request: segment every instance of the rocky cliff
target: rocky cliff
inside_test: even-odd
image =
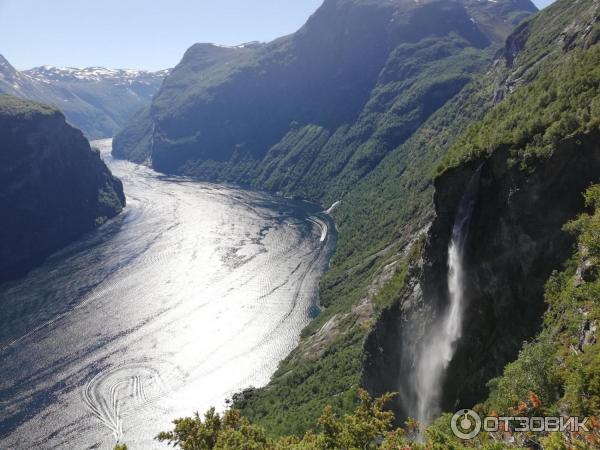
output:
[[[0,94],[0,214],[4,220],[0,232],[0,280],[6,280],[23,273],[41,261],[49,254],[103,223],[120,212],[126,203],[121,182],[112,175],[80,131],[67,124],[63,114],[51,107]]]
[[[540,330],[545,309],[544,286],[553,271],[560,269],[573,251],[573,237],[563,231],[563,226],[585,210],[583,193],[590,184],[600,181],[600,130],[593,133],[563,140],[550,158],[537,165],[534,172],[524,172],[518,166],[510,165],[508,153],[500,151],[488,159],[475,161],[446,172],[436,180],[435,219],[429,232],[420,271],[415,269],[419,283],[404,300],[391,307],[381,318],[367,345],[369,357],[365,367],[364,384],[375,393],[398,391],[402,394],[395,405],[400,418],[413,414],[409,407],[414,404],[412,371],[419,355],[414,353],[448,300],[447,272],[448,246],[456,212],[467,183],[477,169],[482,168],[475,211],[471,220],[465,267],[467,305],[462,336],[443,385],[443,410],[450,410],[472,406],[486,397],[488,381],[501,374],[505,365],[516,358],[524,341],[532,339]]]

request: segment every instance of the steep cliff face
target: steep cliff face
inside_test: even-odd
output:
[[[585,2],[560,1],[522,26],[508,39],[506,48],[485,82],[496,99],[504,99],[481,120],[468,129],[450,151],[435,181],[434,217],[421,258],[412,262],[412,275],[398,301],[385,312],[367,341],[363,383],[373,392],[400,391],[400,397],[394,406],[400,417],[415,414],[415,368],[421,344],[448,303],[448,248],[458,206],[474,173],[480,169],[477,198],[470,225],[464,260],[466,308],[462,323],[462,335],[442,383],[442,409],[447,410],[471,406],[487,397],[487,382],[502,373],[505,365],[516,358],[523,342],[532,339],[540,330],[545,309],[544,286],[553,271],[558,270],[573,252],[574,238],[563,231],[563,226],[584,211],[583,192],[600,178],[600,110],[597,105],[600,97],[600,48],[595,30],[600,14],[600,3],[592,0]]]
[[[528,2],[358,2],[337,2],[340,8],[350,4],[365,7],[399,8],[390,27],[413,32],[416,40],[397,45],[385,63],[371,97],[355,123],[341,127],[331,134],[318,125],[291,124],[293,129],[268,152],[262,162],[258,185],[289,194],[316,199],[327,205],[341,199],[333,214],[340,232],[336,254],[321,284],[320,301],[325,308],[304,332],[300,345],[281,365],[268,387],[253,393],[240,405],[246,415],[278,433],[292,432],[301,434],[327,403],[341,414],[352,409],[353,390],[360,384],[364,340],[382,310],[403,295],[408,245],[428,226],[432,216],[432,175],[436,166],[460,133],[472,122],[480,119],[493,104],[493,85],[482,86],[475,75],[485,67],[494,47],[478,48],[453,32],[435,26],[436,22],[453,21],[457,16],[443,14],[446,7],[466,13],[468,30],[475,28],[492,43],[497,42],[488,30],[495,29],[503,39],[505,30],[535,8]],[[422,6],[429,13],[420,16],[425,21],[418,27],[411,20]],[[254,174],[249,168],[244,174]]]
[[[0,281],[4,281],[25,272],[51,253],[118,214],[126,204],[121,182],[113,176],[101,160],[99,154],[93,151],[81,132],[67,124],[63,115],[51,107],[2,95],[0,99],[0,212],[3,222],[0,232]]]

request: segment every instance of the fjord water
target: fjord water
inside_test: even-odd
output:
[[[118,438],[132,449],[166,448],[152,439],[159,431],[169,429],[171,420],[212,406],[223,407],[227,398],[244,387],[263,385],[299,339],[300,331],[317,311],[316,298],[318,282],[335,244],[335,231],[328,218],[311,205],[235,188],[161,176],[148,168],[110,158],[110,140],[96,142],[114,174],[123,180],[128,202],[126,210],[116,219],[48,259],[44,265],[23,278],[0,287],[0,448],[111,449]]]

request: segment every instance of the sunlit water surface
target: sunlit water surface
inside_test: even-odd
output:
[[[110,158],[110,141],[96,142],[113,172],[123,180],[128,200],[127,209],[116,219],[57,254],[25,278],[0,287],[0,449],[92,448],[111,449],[118,438],[134,449],[166,448],[152,439],[159,431],[169,429],[172,419],[214,406],[224,407],[226,399],[243,387],[265,385],[279,363],[297,343],[301,330],[316,312],[317,284],[336,242],[330,221],[313,206],[240,189],[161,176],[148,168]]]

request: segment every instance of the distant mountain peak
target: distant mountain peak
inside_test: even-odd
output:
[[[8,61],[3,55],[0,55],[0,93],[11,93],[17,95],[24,89],[26,89],[27,81]]]
[[[13,72],[17,72],[16,70],[3,55],[0,54],[0,73]]]

